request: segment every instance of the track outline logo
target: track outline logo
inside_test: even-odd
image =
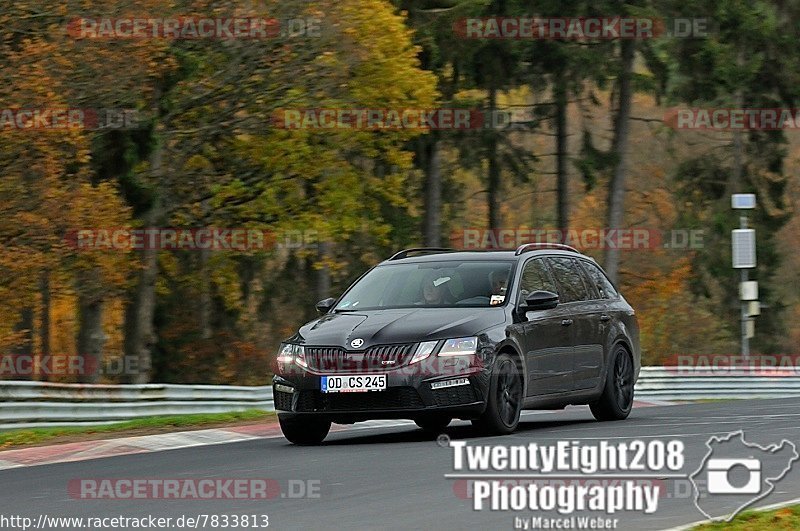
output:
[[[729,522],[744,509],[765,498],[775,490],[775,485],[788,474],[792,467],[793,463],[800,459],[796,445],[784,437],[780,442],[765,446],[745,441],[744,430],[738,430],[722,436],[713,435],[704,443],[709,450],[698,467],[688,478],[693,485],[694,493],[693,501],[698,510],[709,520]],[[712,481],[711,474],[720,475],[721,467],[708,468],[708,463],[713,462],[722,467],[729,465],[727,469],[737,464],[745,465],[751,473],[751,479],[757,473],[760,484],[761,474],[761,459],[727,459],[711,458],[715,451],[711,443],[722,443],[730,441],[737,435],[744,446],[770,453],[778,452],[785,444],[790,448],[793,454],[786,466],[777,477],[765,477],[764,481],[768,486],[763,492],[757,491],[757,496],[750,499],[725,517],[713,517],[701,508],[699,501],[701,493],[700,489],[695,481],[696,477],[705,471],[709,476],[707,488],[709,494],[729,494],[732,487],[729,483],[727,489],[716,480]],[[716,492],[712,492],[712,483],[714,483]],[[753,466],[752,461],[756,461],[758,466]],[[748,493],[739,489],[738,493]],[[721,481],[727,482],[726,478]],[[745,461],[750,461],[746,465]]]

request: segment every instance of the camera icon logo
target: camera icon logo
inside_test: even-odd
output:
[[[707,488],[709,494],[758,494],[761,489],[761,462],[757,459],[744,458],[732,459],[723,459],[709,459],[706,466],[707,470]],[[738,467],[742,467],[749,472],[749,477],[746,483],[740,486],[735,486],[731,478],[731,473]]]
[[[694,491],[694,502],[699,511],[709,519],[731,521],[739,512],[765,498],[774,491],[778,482],[789,473],[793,465],[800,457],[794,443],[786,439],[764,446],[745,440],[743,431],[739,430],[722,436],[713,436],[706,442],[707,452],[695,472],[689,475]],[[731,507],[736,508],[731,512]]]

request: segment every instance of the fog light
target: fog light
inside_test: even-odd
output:
[[[447,388],[466,385],[469,385],[469,378],[459,378],[456,379],[434,382],[431,384],[431,388],[434,390]]]
[[[294,388],[292,387],[280,384],[276,384],[275,386],[275,390],[281,392],[290,393],[294,393]]]

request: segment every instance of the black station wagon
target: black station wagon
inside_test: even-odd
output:
[[[513,251],[458,251],[447,249],[409,249],[398,253],[365,273],[337,299],[326,299],[316,304],[321,316],[303,326],[280,346],[274,383],[274,400],[282,430],[288,440],[297,444],[318,444],[327,436],[332,422],[346,424],[372,419],[411,418],[423,429],[437,434],[455,418],[468,420],[485,433],[506,434],[516,430],[522,409],[559,409],[571,404],[588,404],[597,420],[626,419],[632,407],[634,387],[640,368],[639,332],[634,310],[592,259],[565,245],[528,243]]]

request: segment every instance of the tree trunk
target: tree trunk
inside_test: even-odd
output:
[[[132,299],[126,306],[124,350],[125,350],[124,381],[136,384],[150,383],[153,367],[152,354],[157,341],[154,325],[155,309],[157,300],[155,288],[159,272],[158,265],[158,250],[156,245],[145,245],[140,254],[140,268],[137,282]],[[149,158],[152,181],[155,185],[155,196],[149,209],[143,216],[144,224],[147,229],[156,230],[163,219],[161,187],[164,179],[163,170],[163,153],[166,139],[157,137]],[[157,121],[160,116],[160,107],[161,91],[156,89],[151,100],[151,109]]]
[[[51,352],[50,340],[51,312],[51,303],[50,280],[49,271],[44,270],[41,276],[40,283],[41,307],[41,325],[39,333],[40,339],[40,359],[49,359]],[[48,374],[42,372],[38,379],[42,381],[48,381]]]
[[[498,132],[492,128],[489,132],[487,148],[488,168],[488,217],[489,229],[494,230],[501,228],[502,222],[500,218],[500,163],[498,159]],[[489,89],[489,116],[495,116],[497,104],[496,102],[497,90],[493,84]]]
[[[317,299],[320,300],[330,297],[331,287],[331,279],[329,267],[324,266],[316,271]],[[318,259],[321,261],[325,261],[329,257],[331,246],[331,242],[319,242],[318,253]]]
[[[439,140],[435,134],[429,134],[425,139],[425,145],[426,155],[424,163],[425,177],[425,224],[424,229],[425,245],[431,247],[441,247],[441,213],[442,203],[441,162]]]
[[[212,322],[212,306],[213,302],[212,297],[209,265],[210,249],[200,249],[200,285],[199,318],[201,335],[202,339],[210,339],[213,335]]]
[[[569,220],[569,187],[567,169],[567,107],[568,103],[566,85],[563,73],[559,72],[555,78],[554,93],[556,115],[555,119],[556,135],[556,163],[557,185],[557,227],[563,231],[568,230]]]
[[[102,359],[103,347],[107,339],[102,326],[102,312],[103,306],[102,301],[92,296],[82,295],[79,299],[79,330],[77,340],[77,347],[78,353],[82,360],[82,364],[78,377],[78,383],[96,383],[102,371]]]
[[[126,362],[124,365],[125,381],[136,384],[149,383],[153,366],[152,361],[153,349],[157,342],[154,326],[155,307],[157,302],[155,288],[158,275],[158,250],[156,245],[145,245],[140,254],[140,267],[136,287],[133,294],[133,298],[126,307],[126,336],[124,345]],[[145,227],[151,230],[156,230],[162,217],[160,195],[156,195],[152,205],[144,217]],[[150,156],[150,168],[155,182],[159,183],[162,176],[163,143],[159,142],[154,148]]]
[[[619,108],[615,123],[615,133],[613,145],[616,161],[613,174],[609,184],[608,205],[608,230],[620,229],[623,223],[624,213],[625,185],[628,160],[627,152],[630,128],[630,115],[632,100],[632,90],[631,83],[635,46],[633,40],[621,40],[621,71],[618,85],[619,91]],[[619,248],[610,248],[606,249],[605,260],[605,269],[611,281],[617,284],[619,275],[619,263],[620,253]]]
[[[213,338],[213,329],[212,325],[213,313],[213,303],[211,274],[209,262],[211,250],[207,248],[204,248],[199,251],[199,269],[198,273],[200,277],[199,282],[199,325],[201,338],[205,340]],[[202,219],[207,223],[210,218],[210,209],[208,200],[201,201]]]
[[[26,367],[30,367],[34,371],[33,360],[33,343],[34,311],[32,307],[25,307],[20,310],[20,319],[14,327],[14,332],[23,332],[23,341],[12,350],[14,357],[19,356],[25,360],[25,363],[14,363],[13,367],[22,369],[24,372],[15,370],[9,379],[28,380],[33,380],[35,375],[31,372],[27,371]]]
[[[133,294],[133,298],[126,307],[125,369],[126,375],[125,380],[131,383],[140,384],[149,383],[152,364],[152,351],[156,341],[153,321],[154,317],[156,301],[155,286],[158,274],[158,250],[148,245],[140,253],[140,268],[137,284]],[[150,221],[146,226],[154,229],[156,216],[154,209],[148,216]]]

